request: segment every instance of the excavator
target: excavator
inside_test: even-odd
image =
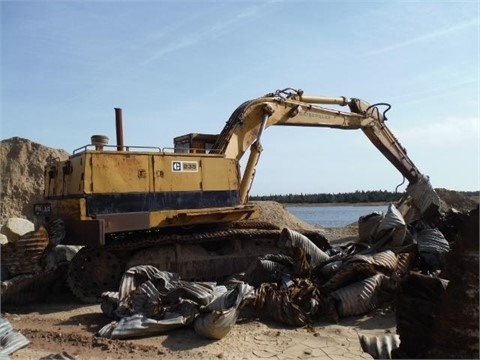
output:
[[[410,183],[398,205],[407,222],[432,222],[439,213],[440,200],[430,184],[429,178],[421,173],[407,155],[406,151],[385,124],[389,103],[370,104],[358,98],[310,96],[289,87],[243,103],[231,115],[220,134],[206,134],[192,133],[174,138],[174,148],[125,145],[123,141],[122,110],[115,108],[117,144],[108,145],[108,136],[92,135],[90,144],[77,148],[66,161],[53,160],[47,163],[45,170],[45,187],[43,201],[34,205],[35,214],[46,224],[50,236],[58,243],[83,246],[70,263],[67,279],[70,289],[80,300],[90,303],[98,301],[104,291],[117,290],[124,271],[131,266],[150,264],[162,269],[179,273],[182,278],[190,280],[218,279],[243,271],[256,257],[273,252],[281,229],[258,220],[259,208],[249,201],[249,194],[262,148],[261,140],[265,129],[271,126],[325,127],[347,130],[360,129],[374,145]],[[242,172],[240,161],[248,150],[249,154]]]

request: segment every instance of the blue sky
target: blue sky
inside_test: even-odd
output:
[[[387,123],[420,171],[429,176],[433,186],[456,190],[476,190],[480,189],[479,60],[480,9],[477,1],[102,1],[3,1],[1,7],[1,139],[19,136],[53,148],[62,148],[69,152],[88,143],[92,134],[105,134],[115,141],[114,107],[123,108],[124,143],[129,145],[172,146],[173,137],[192,132],[219,133],[232,112],[243,102],[286,87],[300,88],[310,95],[358,97],[371,103],[386,102],[392,104]],[[403,177],[361,132],[318,128],[272,127],[266,130],[262,139],[263,148],[251,194],[258,195],[293,193],[334,193],[361,190],[394,190]]]

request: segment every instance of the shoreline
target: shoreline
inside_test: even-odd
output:
[[[387,206],[392,203],[390,202],[369,202],[365,203],[279,203],[282,205],[286,207],[290,206],[305,207],[317,207],[338,206],[354,206],[352,207],[359,206],[357,207],[364,206]]]

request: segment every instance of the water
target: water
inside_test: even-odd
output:
[[[291,206],[287,205],[287,210],[302,220],[312,225],[318,225],[324,227],[342,227],[357,222],[360,216],[364,216],[376,211],[380,211],[386,213],[388,205],[353,206],[344,205],[302,206]]]

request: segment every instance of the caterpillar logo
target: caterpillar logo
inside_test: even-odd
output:
[[[194,161],[172,161],[172,172],[197,172],[198,170],[198,162]]]

